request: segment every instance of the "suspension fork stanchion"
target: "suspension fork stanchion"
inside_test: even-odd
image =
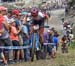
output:
[[[48,25],[49,19],[48,17],[47,21],[47,25]]]
[[[35,37],[36,33],[33,33],[33,37],[32,46],[32,57],[31,61],[35,60],[34,59],[35,49]]]
[[[34,32],[32,36],[33,37],[32,40],[32,46],[31,57],[32,55],[31,61],[35,60],[34,59]]]

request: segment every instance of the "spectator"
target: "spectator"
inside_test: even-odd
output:
[[[29,37],[28,26],[26,22],[28,21],[24,21],[24,23],[22,27],[22,32],[23,42],[23,46],[29,46]],[[25,61],[29,61],[30,59],[30,53],[29,48],[25,48],[24,51],[24,59]]]
[[[48,43],[53,43],[52,39],[53,37],[53,31],[52,30],[48,30],[48,34],[47,37]],[[47,50],[50,56],[51,56],[52,52],[52,45],[48,45]]]
[[[8,18],[7,12],[8,13],[8,9],[6,8],[3,9],[3,11],[2,11],[3,13],[2,13],[5,20],[8,24],[8,26],[11,18]],[[13,54],[12,53],[14,51],[10,50],[10,52],[9,52],[9,63],[13,63],[13,56],[12,56]],[[9,32],[10,28],[8,28],[9,30],[7,30]],[[10,46],[12,46],[12,44]],[[7,47],[8,45],[6,45]],[[10,38],[9,39],[10,39]],[[11,41],[11,40],[10,40]],[[11,42],[12,43],[12,42]]]
[[[4,18],[2,14],[2,7],[0,5],[0,46],[3,46],[4,42],[3,44],[2,41],[1,37],[3,36],[4,30],[3,24],[4,20]],[[2,58],[5,65],[7,65],[7,61],[3,52],[3,49],[0,49],[1,58]]]
[[[2,6],[0,6],[1,10],[0,9],[1,19],[1,24],[2,26],[0,27],[4,29],[4,31],[2,30],[3,31],[0,37],[0,42],[1,46],[12,46],[12,43],[9,37],[9,31],[8,33],[9,29],[9,26],[5,18],[4,19],[4,14],[6,10],[6,8]],[[8,56],[7,57],[9,58],[6,60],[5,60],[4,56],[5,58],[3,51],[2,51],[1,55],[2,53],[3,60],[5,64],[7,64],[7,60],[10,59],[8,60],[12,60],[13,59],[12,52],[11,50],[8,50]]]
[[[55,58],[56,56],[56,52],[58,45],[58,35],[56,34],[55,33],[53,37],[52,41],[53,39],[53,44],[52,53],[52,57]]]
[[[19,39],[18,35],[19,31],[18,32],[16,28],[15,25],[16,27],[15,20],[13,19],[11,19],[10,22],[11,27],[9,28],[11,28],[10,33],[10,39],[12,40],[13,46],[19,46]],[[20,56],[19,55],[20,51],[18,49],[13,51],[14,56],[14,60],[18,61]]]
[[[22,46],[23,46],[23,41],[21,31],[22,27],[22,23],[20,19],[21,19],[19,10],[13,10],[12,13],[15,20],[16,28],[19,32],[18,34],[19,40],[19,45]],[[23,50],[20,50],[20,55],[22,60],[24,58],[23,54]]]
[[[61,47],[62,53],[67,53],[68,51],[68,45],[67,40],[68,40],[67,36],[64,35],[61,39],[61,43],[62,43]]]

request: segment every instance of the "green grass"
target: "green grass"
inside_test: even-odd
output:
[[[73,49],[75,49],[75,42],[74,40],[71,44],[70,48]]]
[[[72,42],[71,46],[69,48],[69,53],[62,54],[60,50],[60,46],[59,49],[59,51],[57,53],[57,57],[54,59],[49,59],[36,61],[36,60],[33,62],[25,62],[19,63],[12,65],[8,65],[11,66],[75,66],[75,42]]]

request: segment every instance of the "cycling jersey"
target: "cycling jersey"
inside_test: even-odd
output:
[[[36,18],[32,18],[32,24],[35,25],[44,26],[44,19],[39,16],[37,17],[39,18],[34,19]]]

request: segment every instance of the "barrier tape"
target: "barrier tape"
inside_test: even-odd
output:
[[[23,49],[30,48],[30,46],[0,46],[0,49]]]
[[[44,45],[55,45],[55,43],[44,43]]]
[[[30,46],[0,46],[0,49],[25,49],[30,48]],[[55,43],[44,43],[44,45],[55,45]]]

